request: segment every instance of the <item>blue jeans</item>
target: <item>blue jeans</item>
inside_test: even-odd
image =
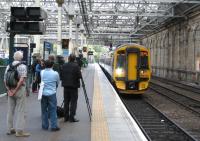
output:
[[[55,128],[59,127],[57,125],[57,111],[56,113],[57,107],[57,101],[56,94],[52,94],[54,95],[46,96],[42,96],[41,104],[42,118],[42,128],[44,129],[48,129],[49,127],[49,120],[50,118],[51,128]]]

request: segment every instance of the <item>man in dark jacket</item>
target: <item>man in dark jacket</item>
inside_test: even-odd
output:
[[[80,86],[80,80],[82,77],[81,73],[80,68],[76,62],[75,61],[76,57],[74,54],[70,54],[69,58],[68,59],[68,63],[65,63],[62,68],[61,75],[62,85],[64,88],[64,109],[65,113],[64,120],[65,122],[69,120],[71,122],[77,122],[80,120],[78,120],[74,117],[76,113],[77,106],[78,94],[78,89]]]

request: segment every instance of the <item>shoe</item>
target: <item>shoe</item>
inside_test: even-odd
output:
[[[30,136],[30,133],[22,131],[17,131],[15,135],[17,136],[15,137],[26,137]]]
[[[75,118],[70,118],[69,121],[72,122],[79,122],[79,120]]]
[[[38,91],[36,90],[34,91],[31,92],[33,93],[38,93]]]
[[[69,118],[64,118],[64,122],[65,122],[69,121]]]
[[[43,130],[48,130],[48,128],[44,128],[42,127]]]
[[[14,128],[12,128],[5,134],[10,135],[17,133],[16,132]]]
[[[51,128],[51,131],[56,132],[54,131],[59,131],[61,129],[58,127],[54,128]]]
[[[68,119],[64,119],[64,122],[70,121]]]

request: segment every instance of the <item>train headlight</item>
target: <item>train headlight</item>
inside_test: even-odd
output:
[[[122,76],[124,72],[122,68],[117,68],[116,71],[116,75],[118,76]]]
[[[140,77],[148,77],[148,72],[145,70],[140,70]]]

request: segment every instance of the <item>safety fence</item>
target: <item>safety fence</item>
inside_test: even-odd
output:
[[[7,93],[6,92],[6,89],[4,83],[4,74],[6,67],[7,66],[0,66],[0,95],[3,94]]]

